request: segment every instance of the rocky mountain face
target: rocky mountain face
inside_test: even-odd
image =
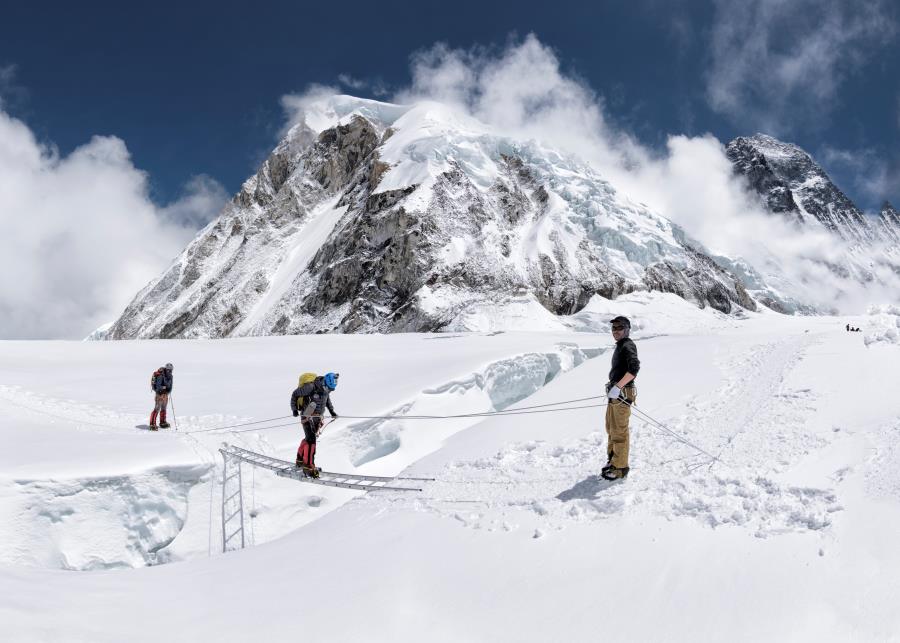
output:
[[[878,222],[880,236],[886,239],[889,243],[900,244],[900,214],[889,202],[885,201],[880,211]]]
[[[805,151],[793,144],[785,143],[766,135],[758,134],[751,137],[737,137],[726,146],[726,154],[734,166],[736,172],[746,178],[750,186],[760,197],[766,208],[773,213],[778,213],[805,225],[820,225],[858,249],[864,249],[876,243],[896,243],[900,229],[897,224],[896,211],[887,203],[878,220],[868,217],[834,184],[826,173]]]
[[[216,219],[207,226],[161,276],[142,290],[107,332],[106,338],[219,337],[292,333],[434,331],[453,325],[475,304],[502,308],[511,297],[532,297],[551,313],[562,315],[579,311],[595,293],[610,297],[636,290],[661,290],[724,312],[757,307],[737,278],[710,258],[705,250],[664,217],[626,199],[586,165],[533,143],[522,143],[494,136],[482,125],[434,103],[403,107],[348,97],[334,97],[308,112],[305,122],[294,127]]]

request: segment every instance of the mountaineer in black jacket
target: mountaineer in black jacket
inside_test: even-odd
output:
[[[163,367],[161,367],[152,374],[151,379],[151,388],[155,394],[155,405],[150,417],[150,430],[159,430],[156,423],[158,414],[160,421],[159,427],[164,428],[169,428],[169,424],[166,419],[167,410],[169,395],[172,391],[174,382],[173,367],[172,363],[168,363]]]
[[[629,423],[631,412],[631,406],[636,400],[635,378],[640,368],[636,345],[629,337],[631,324],[627,317],[619,316],[611,320],[612,332],[616,345],[612,358],[612,365],[607,386],[608,404],[606,414],[606,428],[608,436],[607,452],[608,458],[607,464],[601,471],[602,477],[608,480],[625,478],[629,471]]]
[[[320,470],[315,465],[316,440],[322,425],[322,414],[326,407],[333,419],[338,417],[330,400],[330,393],[336,389],[339,373],[328,373],[312,380],[301,384],[292,394],[291,399],[292,412],[294,417],[301,416],[301,422],[305,436],[298,449],[296,464],[298,468],[302,468],[305,475],[315,478],[319,477]],[[305,379],[301,375],[301,383]]]

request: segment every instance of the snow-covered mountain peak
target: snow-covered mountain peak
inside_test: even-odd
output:
[[[750,187],[760,195],[765,206],[772,212],[786,215],[802,225],[821,226],[839,238],[860,249],[880,240],[867,219],[859,209],[834,183],[822,167],[807,153],[796,145],[783,142],[762,133],[749,137],[737,137],[726,146],[726,154],[733,164],[737,173],[746,177]]]
[[[758,133],[749,137],[738,137],[737,141],[744,141],[765,156],[770,162],[787,161],[809,161],[811,164],[812,160],[808,154],[795,144],[781,141],[771,136],[762,133]]]
[[[140,293],[109,331],[109,337],[205,337],[316,332],[422,331],[465,327],[464,312],[474,307],[520,305],[523,296],[555,315],[576,313],[596,294],[608,297],[643,289],[671,292],[696,303],[723,311],[756,306],[737,278],[722,268],[670,221],[619,194],[588,165],[540,145],[491,134],[490,128],[449,106],[431,102],[402,106],[339,96],[305,105],[303,124],[295,125],[217,219],[206,228],[162,276]]]
[[[361,116],[380,129],[388,127],[409,110],[410,106],[400,105],[345,95],[330,95],[305,100],[299,107],[301,122],[317,134],[329,129],[342,125],[347,125],[356,116]]]

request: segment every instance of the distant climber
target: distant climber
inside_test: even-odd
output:
[[[627,477],[629,470],[629,423],[631,412],[631,406],[636,400],[635,378],[640,368],[636,344],[629,338],[631,323],[626,317],[618,316],[610,321],[612,334],[616,344],[612,357],[609,381],[606,386],[608,402],[606,413],[607,449],[608,460],[606,466],[601,469],[601,475],[604,479],[613,480]]]
[[[848,332],[850,331],[850,327],[849,322],[846,326],[846,331]]]
[[[165,366],[161,367],[154,372],[151,377],[151,388],[155,394],[155,405],[150,417],[150,429],[155,431],[159,428],[169,428],[170,424],[166,420],[167,408],[169,399],[169,395],[173,389],[173,365],[168,362]],[[159,414],[160,425],[157,427],[157,414]]]
[[[291,397],[291,408],[294,417],[300,416],[305,438],[301,442],[297,453],[296,466],[302,469],[307,477],[319,478],[320,469],[315,466],[316,440],[323,425],[322,414],[326,407],[332,419],[337,419],[337,415],[330,400],[330,393],[336,389],[339,374],[330,372],[323,376],[317,376],[313,373],[306,373],[300,376],[298,384]]]

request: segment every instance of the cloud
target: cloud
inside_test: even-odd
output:
[[[16,78],[18,70],[17,66],[12,63],[7,65],[0,65],[0,109],[4,109],[8,107],[10,103],[21,103],[27,100],[28,94],[27,90],[22,86],[16,82]]]
[[[338,87],[319,84],[310,84],[302,94],[291,94],[282,96],[280,100],[281,106],[286,117],[286,121],[279,134],[282,138],[293,126],[304,122],[310,109],[330,97],[342,93]]]
[[[347,74],[340,74],[338,77],[339,82],[343,85],[351,89],[355,89],[357,90],[366,88],[369,85],[366,81],[354,78]]]
[[[103,323],[113,320],[141,287],[158,275],[195,235],[195,227],[207,219],[221,196],[221,187],[207,177],[195,177],[180,200],[161,210],[149,200],[147,175],[134,167],[124,141],[112,136],[96,136],[64,158],[53,146],[41,144],[26,124],[0,110],[0,250],[0,338],[81,338]]]
[[[385,82],[379,77],[377,78],[363,79],[356,78],[347,74],[339,74],[338,79],[338,83],[344,87],[354,91],[358,96],[367,93],[377,98],[381,98],[387,96],[391,93]]]
[[[873,52],[893,39],[897,31],[896,21],[881,0],[715,0],[715,12],[710,49],[711,66],[706,79],[706,96],[712,109],[753,130],[776,134],[783,133],[800,124],[817,124],[828,115],[829,107],[837,102],[839,90],[847,76],[861,67]]]
[[[611,126],[604,113],[604,101],[579,79],[566,76],[561,72],[558,58],[553,50],[539,41],[535,35],[530,34],[520,42],[512,42],[504,49],[495,51],[480,46],[469,50],[452,49],[440,43],[430,49],[413,54],[411,61],[412,85],[394,95],[394,102],[408,103],[424,100],[434,100],[459,107],[478,119],[495,127],[499,134],[550,141],[585,158],[591,159],[610,169],[630,166],[646,158],[647,152],[629,135]]]
[[[0,100],[2,100],[2,96],[13,85],[17,69],[15,65],[0,65]]]
[[[177,225],[194,229],[199,229],[203,227],[219,214],[230,197],[223,186],[211,177],[202,174],[191,177],[185,185],[180,195],[176,201],[160,209],[159,213],[164,220]]]

